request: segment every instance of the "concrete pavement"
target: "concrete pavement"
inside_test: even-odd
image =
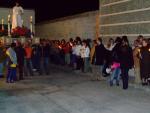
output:
[[[84,75],[76,74],[72,72],[54,68],[49,76],[37,76],[26,78],[25,80],[12,84],[6,84],[4,80],[0,80],[0,113],[150,113],[150,92],[141,89],[137,89],[130,86],[128,90],[122,90],[122,88],[117,86],[111,87],[105,81],[97,82],[93,82],[89,80],[89,78]]]

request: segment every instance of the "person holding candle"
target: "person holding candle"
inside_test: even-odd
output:
[[[1,20],[2,24],[2,30],[4,30],[4,19]]]
[[[11,34],[11,30],[10,21],[10,17],[12,16],[8,15],[8,36],[12,35]]]
[[[140,51],[140,41],[139,40],[135,40],[134,43],[133,55],[134,63],[134,67],[135,79],[135,83],[136,85],[140,85],[141,83],[140,69],[140,61],[139,57]]]
[[[16,2],[16,6],[13,7],[13,11],[12,20],[12,29],[16,28],[17,27],[22,27],[22,19],[21,15],[22,15],[24,11],[22,7],[20,6],[18,2]]]
[[[139,53],[140,51],[140,56],[139,54],[140,60],[140,66],[141,70],[140,73],[141,71],[142,85],[148,85],[149,81],[148,81],[150,77],[150,67],[149,69],[150,63],[150,47],[148,45],[148,40],[147,39],[143,39],[142,46],[144,46],[140,49]]]

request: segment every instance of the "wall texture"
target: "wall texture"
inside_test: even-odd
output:
[[[132,41],[140,34],[141,34],[148,37],[150,36],[150,0],[100,0],[100,35],[104,37],[104,39],[108,39],[106,38],[111,37],[121,36],[125,34],[130,37],[130,41]]]
[[[94,39],[96,36],[96,15],[99,15],[98,11],[93,11],[95,12],[89,12],[81,14],[68,17],[62,18],[56,20],[44,22],[36,24],[36,35],[39,37],[45,38],[58,39],[63,39],[61,38],[69,39],[71,36],[71,38],[75,38],[76,36],[80,36],[82,38],[90,38]]]
[[[35,11],[33,10],[24,10],[24,15],[23,13],[22,17],[24,21],[24,26],[28,27],[29,29],[30,27],[30,16],[33,16],[33,22],[35,25]],[[12,12],[12,9],[10,8],[0,8],[0,23],[1,25],[1,20],[3,17],[4,21],[5,19],[4,24],[7,24],[8,17],[9,13],[11,16]]]

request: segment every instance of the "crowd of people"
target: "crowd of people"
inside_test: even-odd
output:
[[[4,44],[0,43],[0,77],[3,77],[6,72],[6,76],[7,74],[6,80],[8,83],[12,83],[18,80],[23,80],[25,76],[34,76],[36,71],[40,75],[44,74],[49,75],[50,73],[50,63],[65,66],[74,70],[80,71],[84,73],[90,73],[92,81],[96,81],[105,80],[106,77],[110,77],[109,84],[112,87],[115,83],[118,87],[120,85],[120,81],[122,79],[123,89],[128,89],[129,73],[130,69],[134,68],[135,74],[135,83],[139,85],[150,85],[150,68],[149,70],[150,62],[150,40],[145,38],[140,35],[134,42],[133,48],[130,45],[127,36],[117,37],[116,39],[110,38],[107,44],[103,44],[102,38],[97,38],[96,40],[92,40],[88,39],[82,41],[80,37],[76,37],[76,39],[72,39],[72,37],[69,41],[63,40],[65,39],[59,40],[51,40],[43,39],[38,43],[26,42],[25,44],[21,44],[19,41],[11,44],[10,46],[4,46]]]

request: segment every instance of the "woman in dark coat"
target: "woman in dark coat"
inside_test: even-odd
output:
[[[102,43],[102,39],[100,38],[98,38],[97,42],[98,44],[95,48],[95,56],[96,60],[95,64],[98,65],[102,66],[104,62],[105,52],[105,48],[103,44]]]
[[[95,63],[94,74],[96,75],[93,75],[97,77],[95,78],[98,80],[103,80],[104,79],[102,75],[102,71],[104,62],[105,52],[105,48],[103,44],[102,45],[102,40],[103,39],[99,38],[97,40],[97,46],[95,48],[95,61],[94,65]]]
[[[148,85],[148,80],[150,77],[150,47],[148,45],[148,41],[149,40],[145,39],[143,41],[143,45],[142,43],[143,46],[140,50],[140,60],[141,58],[140,62],[141,74],[142,84],[144,85]]]
[[[120,52],[119,56],[121,69],[122,80],[123,84],[123,89],[128,89],[128,84],[129,74],[128,76],[129,68],[130,70],[133,66],[134,65],[133,56],[132,48],[129,46],[129,42],[128,41],[127,36],[123,36],[122,39],[122,44],[120,48]]]

